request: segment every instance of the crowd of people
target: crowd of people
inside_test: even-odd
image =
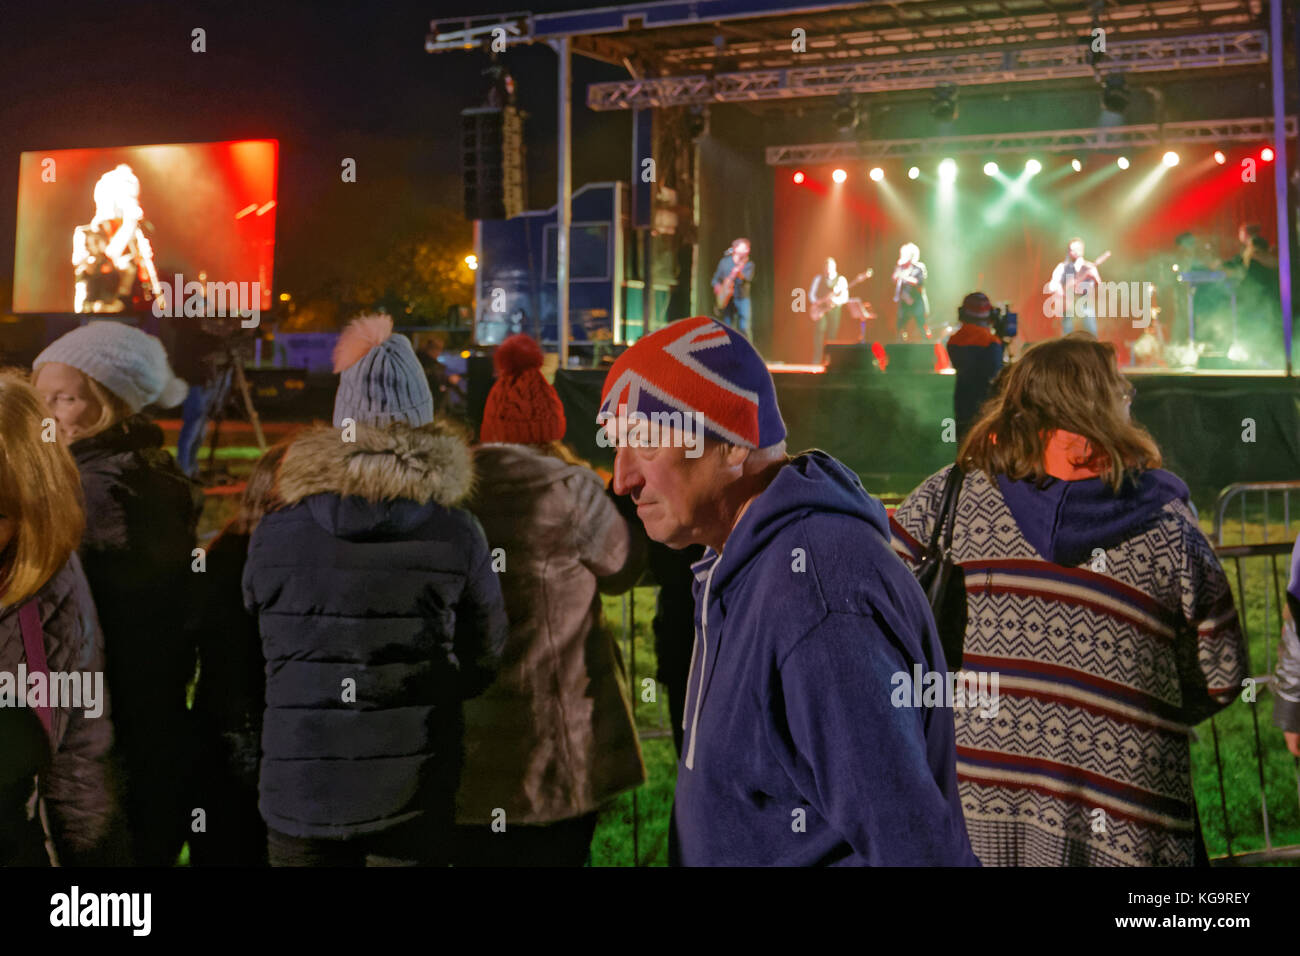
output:
[[[601,617],[600,595],[628,590],[648,571],[661,588],[653,629],[680,757],[668,854],[680,865],[1194,865],[1205,860],[1189,767],[1189,729],[1234,701],[1246,672],[1246,651],[1227,579],[1193,513],[1186,485],[1163,468],[1157,443],[1129,415],[1130,392],[1111,347],[1082,332],[1036,344],[998,374],[987,400],[965,413],[956,461],[926,480],[890,515],[850,469],[822,450],[791,455],[770,372],[743,334],[705,316],[673,322],[625,349],[608,372],[596,422],[617,445],[608,483],[563,440],[570,424],[534,341],[514,335],[495,352],[496,375],[476,440],[439,416],[419,355],[384,315],[352,321],[337,343],[335,415],[270,449],[254,467],[232,519],[202,548],[196,536],[202,493],[177,467],[143,408],[176,406],[188,395],[158,340],[120,322],[94,321],[53,342],[25,374],[0,375],[0,672],[104,672],[106,704],[98,715],[64,700],[0,710],[0,862],[173,865],[187,841],[192,865],[581,865],[588,857],[599,809],[646,778],[622,662]],[[965,579],[961,621],[921,586],[945,528],[943,554]],[[963,303],[971,349],[987,350],[985,297]]]

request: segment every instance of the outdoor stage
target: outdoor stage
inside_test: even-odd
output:
[[[1165,466],[1183,478],[1202,501],[1229,483],[1251,480],[1293,480],[1300,476],[1300,381],[1277,373],[1131,371],[1127,373],[1137,389],[1132,415],[1153,433],[1165,457]],[[956,444],[944,441],[944,419],[952,418],[954,375],[929,372],[808,373],[777,370],[773,374],[791,451],[819,447],[845,462],[859,474],[868,490],[877,494],[905,494],[928,475],[954,459]],[[563,401],[568,422],[566,440],[595,465],[612,468],[612,449],[597,446],[594,424],[605,374],[601,369],[557,372],[555,385]]]

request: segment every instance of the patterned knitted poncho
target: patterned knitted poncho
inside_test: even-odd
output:
[[[965,574],[968,608],[964,668],[983,673],[986,688],[997,675],[997,703],[954,708],[960,797],[972,846],[984,865],[1045,866],[1192,865],[1197,847],[1189,756],[1189,729],[1231,702],[1240,690],[1248,661],[1226,575],[1185,500],[1177,495],[1141,502],[1147,510],[1129,523],[1119,541],[1114,520],[1105,528],[1062,496],[1087,490],[1112,519],[1125,517],[1127,505],[1070,481],[1043,492],[973,471],[966,476],[959,501],[953,548]],[[947,467],[914,490],[891,519],[895,551],[914,569],[933,528]]]

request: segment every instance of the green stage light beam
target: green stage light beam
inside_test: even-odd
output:
[[[1104,162],[1099,164],[1090,172],[1086,172],[1075,177],[1061,189],[1057,197],[1057,201],[1064,206],[1074,199],[1090,190],[1111,177],[1121,172],[1114,162]]]

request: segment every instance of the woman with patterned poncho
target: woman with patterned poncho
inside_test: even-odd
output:
[[[1149,433],[1129,420],[1132,389],[1118,372],[1113,349],[1082,332],[1036,345],[1008,370],[1000,392],[989,401],[957,454],[965,473],[958,501],[951,557],[964,571],[968,609],[963,668],[984,674],[978,686],[994,686],[997,700],[954,708],[960,795],[972,847],[985,865],[1194,865],[1203,853],[1190,778],[1189,729],[1232,702],[1246,673],[1247,657],[1226,575],[1193,515],[1185,483],[1160,467],[1161,455]],[[915,569],[931,536],[949,467],[918,486],[891,519],[895,550]]]

